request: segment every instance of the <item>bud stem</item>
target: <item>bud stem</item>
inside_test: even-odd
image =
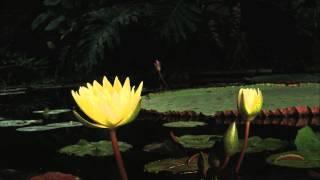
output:
[[[120,175],[122,180],[128,180],[127,174],[125,168],[120,151],[117,139],[116,133],[116,129],[110,129],[110,137],[112,142],[112,146],[114,154],[118,167]]]
[[[230,156],[228,155],[226,155],[223,162],[222,166],[220,168],[220,170],[226,169],[224,168],[228,165],[230,158]]]
[[[250,125],[250,121],[247,120],[245,124],[245,132],[244,141],[241,153],[236,166],[235,172],[238,173],[239,173],[240,168],[242,161],[244,157],[245,152],[247,148],[248,142],[249,133]]]

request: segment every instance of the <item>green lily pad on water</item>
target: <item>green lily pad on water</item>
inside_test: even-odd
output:
[[[175,121],[177,122],[172,122],[164,123],[163,126],[173,128],[191,128],[199,126],[203,126],[208,125],[204,122],[198,121]]]
[[[307,152],[293,151],[289,151],[291,152],[286,152],[272,155],[267,158],[266,161],[270,164],[278,166],[288,167],[297,168],[319,168],[320,166],[320,153],[319,151],[313,152]]]
[[[48,110],[44,109],[46,110],[41,110],[33,111],[32,113],[36,114],[40,114],[55,115],[64,113],[71,112],[71,109],[46,109]]]
[[[188,166],[187,162],[189,158],[190,157],[185,157],[177,159],[170,158],[156,161],[152,162],[149,163],[144,166],[145,171],[150,173],[154,173],[156,174],[160,172],[169,172],[173,174],[185,174],[196,173],[198,170],[198,166],[196,161],[191,161]]]
[[[213,147],[216,141],[222,139],[222,136],[220,135],[185,135],[178,137],[178,136],[176,137],[178,141],[184,148],[199,149],[207,149]]]
[[[288,143],[288,142],[279,139],[271,138],[267,138],[263,139],[257,136],[253,136],[248,139],[248,146],[246,152],[247,153],[256,153],[264,151],[275,151],[287,147]],[[243,145],[243,140],[239,140],[240,146],[239,152],[241,151],[242,143]]]
[[[314,151],[312,152],[320,151],[320,133],[316,133],[308,126],[304,127],[299,130],[295,139],[295,144],[297,148],[298,151]]]
[[[295,139],[295,144],[297,148],[297,151],[286,152],[278,154],[275,154],[270,156],[266,159],[268,163],[279,166],[291,167],[296,168],[319,168],[320,166],[320,134],[315,132],[308,126],[304,127],[299,130]]]
[[[25,132],[31,132],[46,131],[55,129],[64,128],[76,127],[83,126],[83,124],[79,122],[75,121],[71,121],[67,122],[55,123],[45,125],[37,126],[32,126],[24,127],[16,129],[16,131]]]
[[[1,120],[0,123],[0,127],[18,127],[25,126],[33,124],[39,124],[43,122],[42,120]]]
[[[167,140],[163,142],[157,142],[146,145],[143,147],[143,151],[148,152],[162,154],[167,154],[171,155],[176,153],[179,152],[180,149],[177,146],[177,144],[169,140]]]
[[[260,88],[264,97],[264,102],[263,109],[273,109],[286,107],[295,105],[308,106],[313,107],[311,106],[319,105],[319,101],[320,96],[319,93],[320,83],[305,83],[298,86],[290,87],[292,86],[281,86],[273,84],[261,84],[241,86],[213,87],[206,88],[188,89],[169,91],[158,93],[151,93],[146,96],[143,96],[143,108],[150,110],[152,109],[160,112],[177,111],[193,111],[207,115],[213,115],[215,112],[232,109],[236,109],[236,99],[238,92],[241,87],[246,88]]]
[[[87,155],[90,156],[100,157],[105,156],[109,156],[113,155],[113,151],[111,141],[102,140],[97,142],[89,142],[86,140],[82,139],[81,138],[77,144],[71,145],[62,148],[57,152],[64,154],[82,157]],[[119,144],[120,150],[121,152],[125,152],[132,148],[132,145],[120,141]]]
[[[187,157],[176,159],[170,158],[151,162],[145,165],[145,171],[150,173],[169,172],[175,174],[194,173],[198,171],[197,161],[190,161],[188,167],[187,162],[189,158]],[[204,149],[211,148],[217,140],[222,139],[222,136],[216,135],[185,135],[177,138],[180,144],[182,144],[185,148]],[[255,136],[249,138],[248,145],[247,153],[255,153],[265,151],[272,151],[280,149],[285,147],[288,143],[279,139],[269,138],[262,139],[262,138]],[[239,148],[239,152],[242,150]],[[240,143],[244,142],[242,140]]]
[[[179,136],[176,137],[178,141],[184,148],[197,149],[207,149],[213,147],[216,141],[221,140],[223,136],[219,135],[185,135],[178,137]],[[288,142],[279,139],[271,138],[267,138],[263,139],[257,136],[253,136],[248,139],[248,147],[246,151],[246,153],[256,153],[264,151],[273,151],[278,150],[284,148],[288,145]],[[242,145],[243,143],[243,139],[239,140],[239,153],[241,150]]]

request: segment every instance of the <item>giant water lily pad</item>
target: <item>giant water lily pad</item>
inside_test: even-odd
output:
[[[83,125],[82,123],[75,121],[67,121],[69,122],[54,123],[45,125],[37,126],[32,126],[24,127],[16,129],[17,131],[26,132],[31,132],[46,131],[56,129],[63,128],[78,127]]]
[[[182,146],[186,148],[197,149],[207,149],[213,147],[216,141],[222,139],[222,136],[220,135],[185,135],[178,137],[178,136],[176,137],[178,141]]]
[[[152,162],[149,163],[144,166],[145,170],[146,171],[150,173],[156,173],[156,174],[160,172],[169,172],[175,174],[181,174],[196,173],[198,170],[197,162],[195,161],[191,161],[188,165],[187,162],[189,158],[190,157],[185,157],[181,158],[175,159],[172,158],[160,160]]]
[[[71,145],[62,148],[57,152],[64,154],[82,157],[87,155],[90,156],[100,157],[103,156],[109,156],[113,155],[113,151],[111,141],[102,140],[97,142],[88,142],[87,140],[81,139],[77,144]],[[127,151],[133,147],[129,144],[120,141],[119,143],[120,151],[123,152]]]
[[[236,97],[240,88],[240,86],[228,86],[226,87],[214,87],[206,88],[188,89],[169,91],[158,93],[151,93],[146,96],[143,96],[143,108],[148,110],[152,109],[160,112],[175,111],[193,111],[207,115],[212,115],[216,112],[228,109],[236,109]],[[261,84],[241,86],[242,87],[249,88],[260,88],[264,97],[264,102],[263,109],[273,109],[291,106],[298,104],[304,106],[314,106],[319,105],[319,100],[320,96],[319,93],[320,83],[305,83],[298,86],[282,86],[271,84]]]
[[[177,128],[191,128],[199,126],[203,126],[208,125],[204,122],[198,121],[177,121],[175,122],[171,122],[165,123],[162,125],[166,127]]]
[[[291,152],[286,152],[272,155],[267,158],[266,161],[270,164],[278,166],[290,167],[295,168],[320,168],[320,153],[319,151],[311,152],[305,152],[293,151],[289,151]]]
[[[247,153],[256,153],[264,151],[273,151],[285,148],[288,144],[288,142],[279,139],[271,138],[267,138],[263,139],[257,136],[253,136],[248,139],[248,146],[246,152]],[[238,142],[240,143],[239,152],[242,150],[240,150],[241,148],[243,143],[243,139]]]
[[[1,120],[0,123],[0,127],[18,127],[25,126],[33,124],[38,124],[44,122],[41,120]]]

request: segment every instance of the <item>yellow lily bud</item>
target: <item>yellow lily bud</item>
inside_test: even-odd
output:
[[[238,152],[239,150],[239,144],[238,133],[236,125],[236,124],[235,120],[234,122],[230,124],[227,130],[223,140],[224,142],[224,150],[226,154],[226,155],[231,156]]]
[[[132,88],[130,85],[130,79],[127,77],[123,85],[120,82],[117,77],[116,77],[112,86],[106,77],[104,77],[102,85],[95,81],[94,80],[93,84],[87,83],[87,87],[81,86],[78,91],[70,91],[73,97],[77,104],[80,108],[87,116],[91,118],[93,122],[90,122],[81,117],[78,113],[74,111],[75,114],[78,119],[87,126],[99,128],[110,128],[112,129],[117,127],[128,123],[135,119],[138,114],[140,110],[141,104],[141,93],[143,85],[142,81],[136,91],[134,85]]]
[[[261,92],[259,89],[247,88],[241,88],[239,91],[238,95],[237,106],[239,112],[245,119],[250,121],[254,119],[256,116],[261,110],[263,102],[263,97]]]

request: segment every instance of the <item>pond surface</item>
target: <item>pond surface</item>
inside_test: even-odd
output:
[[[119,179],[116,165],[112,156],[104,157],[97,157],[89,155],[81,157],[58,153],[59,149],[65,146],[78,143],[79,139],[84,139],[88,141],[96,141],[109,139],[108,134],[105,130],[87,128],[83,126],[77,126],[30,132],[17,131],[17,127],[2,127],[0,133],[1,142],[0,167],[0,177],[3,179],[26,179],[31,176],[51,171],[55,171],[73,174],[84,179]],[[173,128],[165,127],[151,119],[140,118],[128,125],[118,129],[118,139],[132,145],[132,149],[122,153],[130,179],[199,179],[199,175],[196,172],[183,174],[173,174],[166,172],[161,172],[157,174],[149,173],[145,171],[144,166],[146,163],[167,158],[175,158],[191,156],[200,150],[188,149],[177,149],[166,152],[147,152],[143,150],[146,145],[158,142],[171,141],[170,132],[174,132],[176,136],[180,136],[190,134],[194,135],[213,134],[223,134],[228,126],[223,124],[217,125],[213,120],[207,121],[207,125],[193,128]],[[281,167],[271,166],[265,162],[265,158],[275,152],[262,152],[250,154],[246,156],[240,174],[238,178],[243,179],[309,179],[308,170],[293,169]],[[272,125],[252,125],[253,129],[250,133],[263,138],[270,137],[279,138],[283,140],[293,141],[299,127],[290,126]],[[220,179],[237,178],[226,172],[221,175]],[[243,127],[239,125],[239,132],[243,132]],[[204,152],[211,151],[204,148]],[[290,146],[285,149],[293,149]],[[53,121],[63,121],[61,119]],[[233,159],[230,163],[235,163]],[[233,169],[228,169],[225,171],[230,171]]]
[[[105,130],[87,128],[78,123],[71,111],[75,105],[69,94],[69,90],[58,91],[40,92],[12,97],[2,97],[2,102],[8,103],[0,115],[0,163],[0,180],[20,180],[30,179],[30,177],[48,172],[61,172],[74,175],[86,180],[119,179],[118,170],[113,156],[100,156],[98,147],[93,154],[80,156],[58,153],[61,148],[79,143],[81,139],[86,140],[80,142],[95,142],[103,140],[109,140],[109,133]],[[118,129],[118,140],[129,144],[130,148],[122,153],[125,165],[130,179],[176,179],[201,179],[199,171],[195,169],[181,170],[174,174],[167,171],[156,173],[144,168],[146,164],[168,158],[188,158],[201,151],[210,155],[212,148],[204,147],[198,148],[183,147],[175,141],[172,135],[181,139],[186,135],[223,135],[231,120],[226,120],[203,116],[194,119],[172,118],[161,118],[146,115],[145,111],[140,113],[139,117],[131,123]],[[269,180],[280,179],[303,180],[317,176],[319,169],[297,169],[270,165],[264,160],[270,155],[295,149],[293,143],[298,131],[302,127],[297,127],[298,122],[305,122],[305,126],[309,123],[314,130],[319,132],[319,116],[311,117],[280,119],[276,117],[265,119],[256,119],[250,132],[250,136],[258,136],[262,138],[277,138],[286,142],[287,146],[272,151],[264,150],[246,155],[239,175],[232,174],[238,155],[232,158],[226,170],[220,173],[218,179]],[[189,121],[198,120],[194,124],[185,123],[185,128],[178,128],[176,124],[162,125],[167,122],[174,122],[179,121]],[[239,123],[238,130],[240,138],[242,138],[243,125]],[[284,122],[294,122],[284,124],[271,122]],[[206,145],[206,140],[200,145]],[[172,166],[168,168],[174,169],[176,167]],[[64,107],[58,111],[58,107]],[[8,122],[16,122],[11,124]]]

